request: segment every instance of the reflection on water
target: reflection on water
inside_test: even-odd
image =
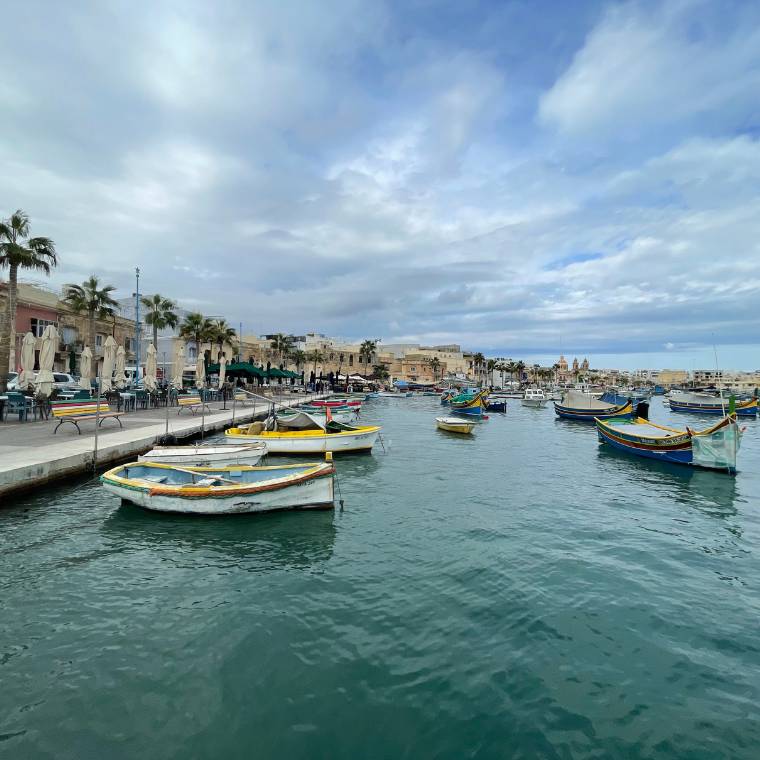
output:
[[[176,515],[149,512],[139,507],[125,503],[111,514],[102,524],[102,532],[108,540],[119,545],[140,546],[152,549],[165,550],[170,553],[192,550],[231,559],[251,570],[286,568],[305,569],[331,559],[336,533],[333,510],[309,510],[219,517]]]

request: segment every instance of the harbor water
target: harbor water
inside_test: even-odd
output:
[[[557,420],[552,410],[527,409],[510,399],[507,415],[493,414],[469,439],[435,430],[434,417],[443,411],[436,398],[378,399],[366,403],[361,418],[383,423],[385,450],[336,460],[344,511],[208,518],[155,515],[121,503],[87,478],[4,504],[0,514],[0,684],[0,757],[17,759],[224,758],[758,758],[760,732],[760,421],[748,420],[737,477],[629,458],[599,447],[593,426]],[[672,414],[655,398],[651,416],[673,424],[707,427],[715,418]]]

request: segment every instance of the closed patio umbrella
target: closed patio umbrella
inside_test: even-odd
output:
[[[115,365],[117,344],[113,336],[109,336],[105,342],[101,378],[101,390],[105,392],[112,391],[113,383],[112,377]]]
[[[116,353],[115,376],[115,381],[117,388],[121,389],[125,387],[127,380],[125,372],[125,350],[123,346],[118,346]]]
[[[156,376],[157,372],[156,349],[152,343],[150,343],[147,350],[146,365],[144,380],[144,388],[150,392],[155,390],[157,386],[157,380]]]
[[[48,397],[52,391],[54,377],[52,372],[56,350],[59,340],[58,334],[56,328],[52,325],[48,325],[43,334],[39,361],[40,369],[36,383],[37,392],[41,395]]]
[[[205,358],[203,352],[199,350],[197,359],[196,364],[196,387],[203,387],[205,384]]]
[[[219,358],[219,363],[218,382],[219,388],[222,388],[225,380],[226,374],[226,365],[227,363],[226,358],[223,353]]]
[[[183,375],[185,360],[185,346],[183,341],[177,341],[172,370],[173,368],[173,374],[171,384],[176,389],[182,389],[183,385]]]
[[[18,380],[18,388],[25,389],[34,383],[34,354],[36,342],[35,337],[32,332],[27,332],[22,341],[21,354],[21,371]]]
[[[80,357],[80,379],[79,384],[80,388],[90,391],[91,387],[92,361],[92,352],[89,347],[85,347]]]

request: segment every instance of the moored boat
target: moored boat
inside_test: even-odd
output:
[[[526,388],[521,402],[523,406],[535,408],[544,408],[547,402],[547,400],[543,390],[539,388]]]
[[[629,400],[622,404],[613,404],[605,402],[589,394],[576,391],[569,391],[564,394],[562,401],[554,403],[555,412],[560,418],[594,423],[595,418],[604,419],[629,416],[633,415],[633,406]]]
[[[486,411],[493,412],[502,413],[506,413],[507,409],[507,403],[506,399],[495,398],[490,395],[486,403]]]
[[[486,404],[488,395],[487,391],[481,391],[472,395],[464,393],[451,399],[450,404],[453,413],[461,415],[478,416],[482,416]]]
[[[194,467],[236,465],[256,465],[267,452],[266,445],[258,443],[239,445],[198,445],[176,446],[156,446],[144,454],[138,457],[138,461],[180,465]]]
[[[262,423],[254,423],[245,427],[234,427],[225,431],[226,440],[234,442],[256,442],[265,444],[269,454],[304,454],[370,451],[375,443],[382,428],[378,426],[351,426],[333,422],[327,422],[322,428],[308,430],[263,430]]]
[[[462,418],[450,417],[437,417],[436,422],[438,429],[453,433],[466,434],[470,434],[477,423]]]
[[[702,414],[725,415],[731,402],[730,398],[722,398],[708,393],[673,391],[669,396],[670,409],[675,412],[688,412]],[[740,416],[756,416],[758,412],[758,400],[754,397],[748,400],[735,402],[735,413]]]
[[[277,412],[276,417],[278,426],[292,428],[307,428],[327,422],[326,407],[316,407],[302,406],[291,410],[282,410]],[[332,419],[339,423],[350,424],[358,419],[359,409],[351,407],[343,407],[339,408],[329,408]],[[320,422],[315,423],[315,419]]]
[[[672,463],[685,464],[735,473],[737,454],[740,446],[742,433],[735,415],[729,414],[715,425],[702,431],[680,430],[655,424],[643,418],[595,420],[600,442],[607,444],[618,450],[634,455]]]
[[[314,406],[337,408],[345,406],[354,407],[361,407],[362,402],[357,399],[338,399],[336,400],[322,399],[311,401],[311,405]]]
[[[183,468],[171,465],[148,462],[140,462],[118,466],[101,475],[101,482],[105,489],[127,501],[154,511],[209,515],[238,514],[302,508],[332,508],[334,499],[333,484],[334,467],[331,462],[261,467],[244,466],[205,468]]]

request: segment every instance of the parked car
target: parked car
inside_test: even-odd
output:
[[[71,374],[54,372],[53,375],[54,379],[53,388],[60,390],[77,387],[77,380]],[[18,383],[19,373],[15,372],[9,372],[8,390],[14,391],[23,390],[25,389],[19,389]],[[38,373],[34,372],[35,380]]]

